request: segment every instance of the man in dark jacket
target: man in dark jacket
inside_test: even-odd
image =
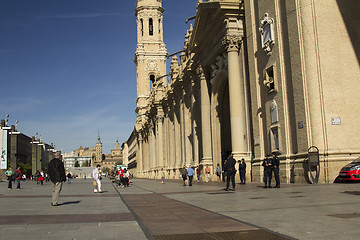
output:
[[[265,188],[271,188],[272,170],[272,160],[270,159],[270,155],[266,155],[266,157],[263,161],[262,167],[263,165],[264,169],[264,176]]]
[[[236,163],[236,160],[234,159],[232,154],[230,154],[224,166],[224,172],[225,172],[227,177],[226,184],[226,189],[224,190],[228,191],[229,190],[230,180],[231,180],[233,188],[232,190],[235,191],[235,175],[236,171],[235,167]]]
[[[246,165],[244,157],[243,159],[242,157],[241,162],[239,160],[239,166],[240,180],[240,184],[246,184]]]
[[[60,152],[56,152],[55,154],[55,158],[49,162],[48,167],[48,174],[53,184],[52,189],[52,201],[51,205],[54,206],[59,206],[58,202],[60,193],[62,188],[62,183],[66,181],[66,178],[64,166],[62,161],[61,160],[61,156]]]
[[[280,188],[280,184],[279,171],[279,163],[280,165],[279,159],[276,155],[276,153],[271,154],[273,155],[272,163],[273,165],[273,170],[276,183],[275,189],[276,188]]]

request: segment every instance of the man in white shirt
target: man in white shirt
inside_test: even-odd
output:
[[[94,189],[94,193],[102,193],[101,186],[101,175],[100,166],[99,163],[93,171],[92,176],[94,180],[97,184]]]

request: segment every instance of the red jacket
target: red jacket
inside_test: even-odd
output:
[[[18,180],[22,178],[22,174],[20,170],[16,170],[15,173],[18,172],[19,173],[18,177],[15,177],[16,180]]]
[[[118,174],[119,174],[120,177],[123,177],[124,170],[122,169],[120,169]]]

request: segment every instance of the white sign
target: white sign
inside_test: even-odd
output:
[[[7,130],[5,130],[1,129],[0,132],[0,165],[0,169],[7,169]]]
[[[331,118],[331,124],[334,125],[341,125],[341,118],[339,117],[333,117],[335,118]]]

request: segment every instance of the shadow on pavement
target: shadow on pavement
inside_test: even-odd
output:
[[[69,202],[65,202],[61,204],[58,205],[64,205],[77,204],[81,202],[82,201],[67,201]]]

